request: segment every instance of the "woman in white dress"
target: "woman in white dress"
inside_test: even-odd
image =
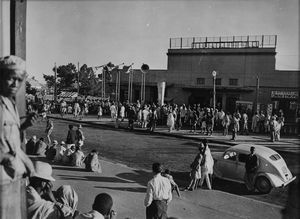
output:
[[[175,120],[172,109],[171,108],[168,112],[167,125],[169,128],[169,132],[171,132],[173,130],[175,122]]]
[[[201,178],[199,183],[200,185],[201,188],[205,179],[208,189],[211,190],[212,188],[212,178],[214,162],[211,152],[208,146],[206,138],[205,140],[204,138],[203,143],[204,147],[202,152],[203,156],[203,159],[201,165]]]

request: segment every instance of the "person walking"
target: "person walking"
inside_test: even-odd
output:
[[[103,110],[101,104],[98,106],[97,118],[100,119],[101,119],[103,114]]]
[[[153,163],[152,168],[153,174],[154,172],[154,177],[148,182],[147,186],[147,190],[144,202],[144,204],[146,208],[146,219],[167,219],[167,212],[168,204],[171,202],[172,198],[172,190],[170,181],[165,176],[164,178],[161,174],[162,170],[162,167],[160,163]]]
[[[188,190],[193,191],[195,188],[196,190],[197,182],[200,178],[201,180],[201,163],[203,158],[202,151],[202,147],[199,147],[199,152],[196,156],[194,160],[191,164],[190,166],[191,170],[190,175],[191,180],[188,186],[185,190],[185,191]]]
[[[175,121],[174,116],[172,109],[171,108],[168,112],[167,125],[169,129],[169,133],[170,131],[171,133],[174,128]]]
[[[80,147],[83,146],[85,138],[83,134],[82,127],[81,123],[80,125],[77,126],[76,135],[75,140],[76,138],[75,145]]]
[[[73,125],[69,125],[68,128],[69,126],[68,134],[67,132],[66,144],[67,148],[69,148],[74,145],[75,145],[76,141],[76,132],[73,128]]]
[[[244,180],[245,180],[245,184],[248,190],[250,191],[254,191],[255,187],[254,186],[254,181],[255,177],[259,164],[259,162],[258,158],[255,153],[255,148],[253,145],[250,149],[250,154],[247,156],[245,164],[245,171],[246,169]]]
[[[172,191],[175,190],[179,198],[180,197],[181,197],[178,185],[177,184],[174,180],[172,174],[171,176],[171,171],[169,169],[165,169],[164,173],[162,175],[170,180],[171,185],[172,187]]]
[[[54,125],[52,120],[48,117],[47,118],[47,122],[45,131],[48,141],[49,146],[51,144],[51,140],[50,135],[51,135],[54,128]]]
[[[201,177],[199,185],[200,185],[201,188],[205,180],[207,185],[207,186],[210,191],[212,188],[212,179],[214,162],[211,152],[208,145],[207,139],[204,139],[202,142],[202,152],[203,158],[201,164]]]
[[[228,131],[230,124],[230,119],[231,121],[229,113],[227,112],[223,118],[222,124],[223,128],[223,135],[226,136],[228,135]]]
[[[134,122],[136,115],[135,111],[134,110],[132,105],[130,105],[128,112],[128,129],[133,130],[134,126]]]
[[[245,134],[247,135],[249,134],[248,129],[248,116],[246,112],[245,111],[242,115],[242,119],[241,117],[242,123],[242,129],[241,134]]]
[[[232,136],[231,140],[235,141],[236,139],[237,134],[239,130],[239,119],[237,115],[238,114],[234,114],[232,118]]]
[[[81,112],[80,106],[78,102],[79,101],[75,101],[74,106],[74,118],[77,118],[79,116],[80,110]]]
[[[125,117],[125,108],[124,104],[119,104],[121,105],[120,110],[120,112],[121,122],[123,122]]]
[[[115,102],[113,102],[110,107],[111,118],[113,122],[114,121],[115,121],[117,117],[117,108],[114,103]]]

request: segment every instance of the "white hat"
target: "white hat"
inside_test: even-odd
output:
[[[61,141],[61,145],[64,145],[66,143],[63,141]]]
[[[53,144],[58,144],[58,141],[57,140],[53,140]]]
[[[36,177],[50,181],[55,181],[55,180],[52,176],[52,169],[51,165],[45,162],[37,161],[35,161],[34,164],[35,168],[35,172],[32,177]]]
[[[8,56],[2,57],[0,59],[0,69],[17,70],[19,70],[23,71],[26,75],[26,64],[24,60],[16,56],[12,55]]]

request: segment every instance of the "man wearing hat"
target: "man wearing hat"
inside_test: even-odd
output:
[[[172,191],[171,184],[168,178],[164,177],[161,175],[162,169],[162,167],[160,163],[153,163],[152,168],[154,175],[153,179],[152,179],[148,182],[147,189],[146,198],[145,196],[144,204],[146,207],[146,219],[154,219],[158,218],[165,219],[167,218],[167,210],[168,204],[172,199]]]
[[[255,148],[256,147],[252,146],[250,148],[250,153],[247,157],[245,164],[245,170],[246,168],[245,177],[245,182],[246,186],[249,191],[254,191],[255,189],[254,184],[254,180],[258,166],[259,166],[259,162],[258,158],[255,153]]]
[[[16,107],[15,97],[23,82],[26,77],[25,62],[21,58],[14,56],[8,56],[0,58],[0,127],[0,204],[0,218],[4,218],[8,215],[12,218],[22,218],[22,206],[25,200],[22,200],[22,197],[26,197],[21,193],[25,192],[25,179],[22,178],[27,174],[30,174],[34,172],[34,168],[32,162],[21,148],[21,131],[32,125],[37,119],[37,114],[32,114],[28,115],[24,123],[20,125],[20,120],[17,108]]]
[[[52,168],[50,164],[39,161],[35,161],[34,166],[36,171],[29,179],[29,184],[26,189],[27,195],[27,217],[32,219],[43,218],[43,219],[50,218],[64,218],[63,212],[70,212],[71,215],[71,210],[67,211],[67,206],[62,205],[62,204],[57,202],[52,192],[52,182],[56,181],[52,176]],[[43,199],[42,196],[47,197],[50,201]]]

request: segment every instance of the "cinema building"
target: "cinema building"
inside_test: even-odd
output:
[[[252,110],[255,105],[258,110],[271,111],[282,109],[289,120],[295,120],[297,110],[299,107],[299,71],[280,71],[275,69],[276,63],[276,55],[277,35],[264,35],[260,36],[206,37],[180,38],[171,38],[169,43],[167,67],[167,70],[150,70],[145,77],[145,98],[146,102],[156,102],[158,97],[157,92],[157,82],[166,81],[165,101],[179,104],[183,103],[188,104],[200,103],[203,106],[212,106],[214,83],[216,91],[216,107],[232,112],[237,108],[244,110]],[[141,72],[137,68],[133,73],[134,77],[133,88],[133,101],[140,99],[141,83]],[[126,88],[127,76],[123,75],[122,77],[121,99],[127,99],[128,93]],[[217,73],[214,81],[212,74],[213,70]]]

